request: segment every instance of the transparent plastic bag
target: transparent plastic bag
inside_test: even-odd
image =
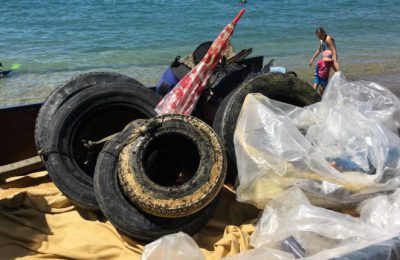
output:
[[[236,128],[234,139],[238,170],[239,185],[237,191],[237,197],[239,201],[250,203],[262,209],[269,200],[274,198],[288,188],[296,185],[306,191],[308,196],[314,197],[313,202],[321,206],[334,207],[350,206],[377,193],[395,189],[400,186],[400,138],[381,123],[342,103],[337,106],[332,102],[323,101],[305,108],[297,107],[271,100],[259,94],[249,94],[246,98],[241,111]],[[370,108],[371,113],[375,112]]]
[[[251,239],[251,245],[256,248],[263,247],[268,247],[282,251],[281,241],[293,236],[305,250],[307,255],[312,255],[326,249],[331,249],[350,242],[358,240],[366,240],[366,237],[374,235],[373,230],[366,230],[361,221],[355,218],[323,208],[312,206],[304,194],[298,188],[292,188],[287,191],[267,205]],[[290,206],[286,205],[290,199]]]
[[[382,232],[390,234],[390,230],[400,230],[400,189],[398,189],[390,195],[381,195],[362,202],[358,205],[357,210],[360,214],[361,220],[371,226],[375,226]]]
[[[400,243],[381,242],[389,238],[400,235],[400,227],[398,218],[400,213],[400,189],[388,196],[383,195],[365,201],[359,205],[360,217],[358,218],[311,205],[307,198],[299,188],[291,188],[267,204],[251,238],[251,245],[255,248],[268,248],[274,250],[285,251],[282,242],[289,237],[293,237],[304,250],[306,259],[326,259],[330,257],[337,257],[345,254],[386,255],[389,249],[397,251]],[[355,251],[371,245],[375,245],[367,250]]]
[[[397,134],[400,127],[400,102],[399,98],[386,88],[374,82],[360,81],[347,81],[341,72],[337,72],[332,77],[329,82],[328,86],[322,98],[322,102],[330,104],[337,107],[346,106],[351,110],[355,110],[365,115],[365,116],[383,124],[392,131]]]
[[[221,259],[226,260],[265,260],[263,259],[272,260],[282,260],[295,259],[295,258],[292,254],[277,250],[265,248],[255,248],[257,249],[252,249],[239,254],[234,256],[229,256]]]
[[[323,208],[313,206],[301,190],[295,187],[287,190],[267,204],[251,238],[250,245],[255,248],[237,255],[223,258],[227,260],[252,260],[265,259],[286,260],[298,258],[295,250],[290,250],[282,243],[291,239],[292,246],[294,240],[303,251],[304,259],[314,260],[325,259],[398,259],[400,255],[400,238],[396,238],[400,233],[400,188],[390,195],[383,195],[364,201],[358,205],[357,209],[360,214],[358,218],[336,212]],[[168,260],[191,259],[196,260],[205,259],[200,250],[192,238],[184,233],[180,232],[175,234],[167,235],[145,246],[142,259],[147,260],[155,260],[164,259]]]
[[[307,259],[312,260],[327,259],[334,260],[385,260],[400,259],[400,237],[395,237],[389,239],[373,242],[368,244],[348,245],[337,249],[324,251]],[[349,253],[342,253],[347,252]]]
[[[189,259],[194,260],[205,260],[205,259],[198,246],[194,240],[188,235],[182,232],[180,232],[173,234],[164,236],[151,243],[146,245],[143,252],[141,260],[185,260]]]

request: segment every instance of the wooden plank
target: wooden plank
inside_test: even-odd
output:
[[[5,165],[9,164],[33,157],[38,155],[36,149],[34,135],[35,122],[41,103],[37,104],[32,104],[17,106],[2,108],[0,108],[0,126],[0,165]]]
[[[40,157],[36,156],[34,157],[17,162],[9,164],[2,166],[0,166],[0,179],[5,179],[12,176],[22,175],[36,170],[42,169],[44,166]]]

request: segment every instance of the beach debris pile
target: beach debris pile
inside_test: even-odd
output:
[[[369,259],[375,257],[382,259],[392,259],[400,257],[398,253],[400,226],[398,220],[400,216],[400,153],[399,122],[400,100],[388,90],[377,84],[363,81],[355,82],[346,80],[341,73],[334,74],[321,102],[302,108],[272,100],[260,94],[248,94],[244,103],[237,124],[234,138],[238,170],[237,200],[250,203],[264,210],[250,239],[252,249],[239,255],[225,258],[230,260],[265,259],[293,259],[297,258],[316,259]],[[194,255],[199,250],[190,237],[177,233],[162,238],[146,246],[143,255],[144,259],[149,260],[153,259],[162,252],[175,257],[170,248],[174,244],[174,252],[178,252],[181,259]],[[354,216],[339,212],[347,209],[352,211]]]
[[[238,254],[234,256],[228,256],[222,259],[231,260],[249,260],[274,259],[278,260],[303,259],[313,260],[326,259],[396,259],[400,257],[398,250],[400,243],[398,236],[400,231],[399,219],[400,215],[400,189],[389,195],[380,195],[366,200],[357,207],[357,211],[361,216],[355,217],[324,208],[312,205],[301,189],[294,187],[287,190],[274,199],[268,202],[262,214],[250,239],[250,244],[253,249]],[[180,259],[205,259],[195,241],[189,236],[180,232],[165,236],[145,246],[142,258],[144,260],[157,260],[162,256],[165,260]]]
[[[317,204],[326,207],[335,208],[352,207],[357,203],[381,191],[395,190],[400,184],[400,139],[398,134],[400,114],[400,103],[398,98],[388,90],[376,84],[360,82],[349,82],[339,73],[335,73],[332,78],[326,93],[320,102],[302,108],[279,102],[258,94],[247,95],[236,128],[234,139],[238,170],[239,185],[237,189],[238,200],[253,204],[262,210],[269,200],[273,199],[289,187],[295,186],[299,187],[316,200]]]
[[[222,187],[225,182],[235,189],[238,201],[251,204],[264,211],[251,240],[255,249],[234,259],[248,259],[255,256],[282,259],[310,256],[329,251],[342,254],[399,233],[397,225],[390,229],[388,220],[395,220],[400,211],[396,202],[400,185],[400,100],[388,90],[374,83],[347,81],[340,72],[334,74],[322,99],[310,85],[285,69],[271,70],[272,61],[262,70],[262,57],[245,59],[252,50],[247,49],[229,58],[224,57],[229,45],[229,38],[237,21],[245,10],[242,10],[198,60],[193,60],[194,68],[183,67],[178,57],[162,77],[160,86],[150,89],[131,78],[116,73],[102,72],[84,74],[68,82],[51,94],[41,108],[36,124],[35,139],[38,150],[52,180],[63,193],[80,207],[101,212],[122,233],[137,240],[149,242],[162,238],[146,247],[144,259],[156,259],[170,251],[170,259],[175,259],[176,253],[190,257],[198,256],[198,249],[189,236],[179,232],[194,234],[206,224],[215,210]],[[361,212],[358,218],[331,211],[356,208]],[[182,67],[188,74],[176,75],[177,67]],[[170,90],[163,98],[161,88]],[[169,78],[172,85],[164,84]],[[377,220],[378,214],[386,216]]]
[[[175,101],[183,102],[185,113],[171,114],[168,108],[179,107],[162,101],[155,89],[147,88],[135,80],[119,74],[107,72],[88,73],[71,80],[50,94],[40,111],[36,124],[35,141],[40,155],[49,173],[50,177],[59,189],[78,206],[92,210],[101,211],[114,226],[124,234],[141,241],[151,241],[164,235],[181,231],[192,234],[198,231],[210,218],[217,204],[221,189],[225,181],[227,161],[224,149],[220,139],[210,125],[193,116],[179,115],[190,113],[195,107],[211,77],[218,79],[210,84],[216,87],[223,87],[225,97],[229,93],[227,89],[229,81],[223,80],[235,72],[240,76],[235,85],[240,85],[250,73],[262,71],[262,58],[256,58],[257,66],[250,67],[254,62],[246,63],[245,58],[251,51],[241,52],[230,59],[227,64],[241,68],[222,78],[215,77],[215,70],[220,66],[223,55],[228,48],[230,36],[236,23],[244,12],[243,9],[224,30],[206,52],[204,56],[188,75],[183,77],[180,84],[174,88]],[[179,94],[180,87],[189,91],[189,96],[198,95],[189,102],[175,97],[187,98]],[[201,118],[207,118],[212,122],[215,113],[203,113],[201,108],[196,114]],[[157,116],[155,110],[157,103],[168,110]],[[204,108],[208,107],[209,102],[204,102]],[[168,93],[164,100],[170,100]],[[191,92],[195,86],[199,88]]]
[[[229,146],[231,152],[229,156],[234,156],[233,139],[233,131],[243,102],[248,93],[260,92],[267,96],[288,97],[288,102],[305,105],[318,101],[319,97],[310,85],[292,75],[277,73],[262,73],[238,85],[224,101],[226,105],[218,105],[216,115],[207,117],[212,123],[207,123],[197,117],[203,118],[201,112],[198,117],[172,114],[156,116],[154,108],[161,99],[156,92],[125,76],[107,72],[98,72],[82,75],[68,82],[53,92],[42,107],[36,122],[36,145],[50,177],[59,189],[78,206],[92,210],[101,211],[116,228],[130,237],[143,241],[152,241],[164,235],[181,231],[192,234],[198,231],[209,220],[218,204],[219,195],[224,182],[234,183],[236,178],[235,163],[225,152]],[[216,85],[224,88],[230,87],[229,81],[222,80]],[[241,78],[243,70],[234,70],[232,74],[239,73]],[[294,93],[297,99],[290,98]]]

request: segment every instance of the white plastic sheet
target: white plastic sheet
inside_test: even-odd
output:
[[[358,240],[366,240],[367,237],[371,237],[375,234],[374,230],[367,229],[359,219],[323,208],[312,206],[304,194],[299,189],[295,188],[284,193],[276,199],[272,200],[265,209],[263,215],[259,221],[251,240],[251,245],[256,248],[261,247],[269,247],[277,249],[281,249],[281,241],[291,236],[295,238],[305,250],[309,256],[325,249],[331,249],[350,242]]]
[[[251,245],[255,248],[266,248],[283,251],[282,241],[289,237],[293,237],[305,251],[307,259],[326,259],[329,257],[337,257],[369,245],[378,241],[400,235],[399,215],[400,213],[400,190],[398,190],[391,195],[387,196],[382,195],[365,201],[359,206],[360,218],[354,217],[311,205],[307,198],[299,188],[291,188],[275,199],[270,202],[266,207],[259,221],[251,239]],[[370,250],[369,254],[386,254],[389,259],[390,255],[385,253],[391,248],[387,245],[383,247],[377,246]],[[255,258],[239,258],[242,259],[250,259],[255,260]]]
[[[346,255],[344,259],[400,259],[400,239],[395,237],[400,236],[400,140],[398,136],[400,101],[386,89],[373,83],[346,81],[339,72],[333,76],[321,102],[305,108],[300,108],[268,99],[262,95],[254,94],[248,95],[243,106],[234,137],[240,184],[237,190],[238,200],[251,203],[264,210],[251,239],[251,245],[256,248],[235,256],[227,257],[226,260],[293,259],[298,252],[304,253],[306,259],[312,260],[334,258]],[[144,260],[159,259],[204,259],[198,247],[190,237],[182,233],[176,233],[162,238],[146,246],[143,256]],[[360,214],[359,218],[329,210],[315,205],[329,206],[348,205],[354,206],[359,202],[357,209]],[[302,250],[290,253],[283,243],[291,237]]]
[[[226,260],[261,260],[265,259],[278,260],[285,260],[296,259],[295,252],[289,250],[283,246],[283,241],[287,241],[287,238],[292,238],[304,252],[304,259],[313,260],[336,258],[335,259],[399,259],[400,238],[396,238],[400,233],[400,189],[389,195],[383,195],[364,201],[357,208],[361,217],[354,217],[319,207],[313,206],[300,189],[294,187],[287,190],[267,204],[251,238],[252,249],[234,256],[225,257]],[[191,237],[180,232],[165,236],[145,246],[142,258],[144,260],[181,260],[185,259],[198,260],[205,260],[199,248]]]
[[[357,111],[372,119],[385,125],[389,129],[396,133],[400,127],[400,103],[398,97],[384,87],[374,82],[360,81],[349,81],[345,79],[342,73],[338,72],[333,75],[325,92],[322,99],[322,103],[329,103],[337,107],[344,106]]]
[[[333,76],[323,101],[308,107],[301,108],[271,100],[259,94],[251,94],[246,97],[236,128],[234,139],[238,169],[239,185],[237,191],[239,201],[250,203],[262,209],[269,200],[273,199],[289,187],[296,186],[306,191],[308,196],[313,198],[313,202],[326,207],[339,207],[352,205],[379,192],[392,190],[400,186],[400,137],[385,125],[397,125],[396,120],[388,120],[399,111],[400,103],[389,91],[375,84],[349,83],[338,73]],[[375,98],[374,103],[366,98]],[[334,88],[341,94],[333,93]],[[371,86],[371,92],[366,91]]]
[[[167,235],[145,246],[142,256],[142,260],[185,260],[189,259],[194,260],[205,260],[205,259],[199,248],[194,240],[188,235],[182,232],[178,232],[178,233]]]
[[[223,260],[265,260],[263,259],[270,260],[282,260],[295,259],[295,258],[292,254],[277,250],[265,248],[255,248],[257,249],[252,249],[239,254],[235,256],[231,256],[223,258]]]

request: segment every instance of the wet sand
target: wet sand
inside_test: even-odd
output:
[[[386,74],[368,75],[352,77],[351,76],[347,77],[350,80],[363,80],[375,82],[391,90],[396,96],[400,97],[400,73],[388,73]]]
[[[375,82],[391,90],[394,94],[400,98],[400,71],[380,72],[374,73],[370,73],[370,71],[366,71],[361,73],[355,73],[347,68],[344,68],[345,74],[344,72],[345,77],[349,80],[363,80],[368,81]],[[45,88],[45,90],[42,89],[37,91],[25,93],[24,97],[15,99],[9,98],[3,99],[2,101],[0,97],[0,107],[7,106],[11,106],[19,104],[29,103],[42,102],[52,89],[50,88]],[[297,73],[299,77],[307,82],[312,85],[313,83],[313,71],[309,69],[302,69],[294,68],[293,70]],[[127,73],[121,73],[135,78],[137,74]],[[346,73],[347,70],[351,73]],[[154,80],[158,80],[156,77]],[[159,74],[161,75],[161,71]],[[71,75],[71,79],[73,78]]]
[[[394,94],[400,98],[400,72],[388,72],[386,73],[379,73],[373,74],[369,73],[353,75],[344,73],[344,76],[349,80],[353,81],[357,81],[361,80],[374,82],[387,88],[393,92]],[[313,75],[310,73],[303,73],[301,71],[299,77],[303,79],[312,85],[313,83]]]

